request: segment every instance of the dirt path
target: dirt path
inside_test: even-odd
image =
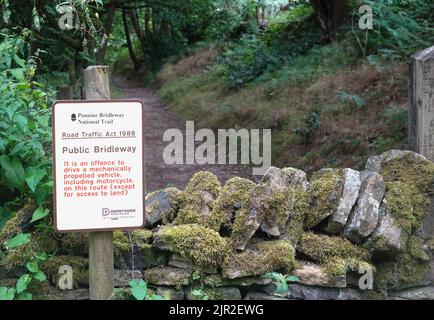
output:
[[[166,110],[161,102],[152,90],[134,83],[122,77],[114,77],[113,84],[122,91],[123,99],[139,99],[143,101],[145,105],[145,137],[146,141],[145,150],[146,178],[146,191],[150,192],[171,186],[173,186],[183,189],[193,174],[200,171],[210,171],[217,175],[222,185],[229,179],[235,176],[239,176],[251,179],[251,169],[245,166],[237,165],[165,165],[163,158],[163,152],[168,143],[163,141],[163,135],[166,130],[172,128],[176,128],[185,133],[185,125],[176,114]]]

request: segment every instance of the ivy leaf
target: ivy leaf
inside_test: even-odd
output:
[[[129,283],[131,287],[131,292],[135,299],[138,300],[143,300],[146,298],[147,294],[147,285],[145,281],[141,280],[131,280]]]
[[[40,272],[38,265],[36,262],[28,262],[26,265],[26,267],[29,271],[33,273],[37,273]]]
[[[0,287],[0,300],[13,300],[15,295],[16,290],[14,288]]]
[[[29,222],[32,223],[41,219],[42,219],[48,215],[50,211],[41,207],[40,207],[36,209],[33,214],[32,218],[33,219]]]
[[[44,272],[40,271],[36,273],[32,276],[40,282],[42,282],[46,281],[47,278]]]
[[[36,259],[40,260],[38,261],[43,261],[47,260],[48,256],[48,254],[44,252],[40,252],[42,253],[36,253],[35,255]]]
[[[7,249],[10,249],[18,247],[30,241],[31,235],[32,234],[26,234],[22,233],[16,236],[11,239],[7,240],[4,244]]]
[[[6,178],[11,185],[12,186],[22,192],[24,191],[25,179],[25,172],[21,162],[16,160],[12,160],[6,155],[2,155],[0,158],[0,166],[4,169]]]
[[[16,285],[17,293],[19,294],[25,291],[30,283],[32,278],[31,277],[29,274],[23,274],[18,280]]]
[[[192,291],[192,295],[196,297],[198,297],[202,295],[202,291],[197,289],[196,289]]]
[[[300,282],[300,278],[296,276],[286,276],[286,281],[291,282]]]
[[[29,167],[26,171],[25,179],[28,186],[34,193],[39,183],[43,178],[46,174],[46,171],[42,169],[33,167]]]

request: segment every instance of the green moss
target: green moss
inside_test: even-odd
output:
[[[221,288],[203,287],[197,286],[192,288],[192,290],[200,290],[202,294],[199,296],[191,296],[192,301],[193,300],[201,300],[205,299],[205,297],[209,300],[214,300],[218,301],[227,300],[235,300],[239,299],[239,297],[235,292],[231,290],[227,290],[227,288]]]
[[[79,256],[88,256],[88,233],[68,233],[66,234],[57,234],[55,235],[59,241],[60,245],[59,254],[69,254]]]
[[[381,300],[387,300],[388,298],[387,292],[380,292],[373,290],[367,290],[363,292],[362,293],[363,300],[372,300],[376,301]]]
[[[419,285],[429,269],[429,263],[414,257],[410,254],[405,252],[401,254],[397,257],[398,275],[398,289],[406,288]]]
[[[332,214],[337,210],[338,202],[344,186],[343,174],[343,170],[325,169],[314,173],[312,177],[311,187],[312,199],[311,209],[307,215],[305,222],[305,227],[309,229],[313,228],[323,221],[326,218]]]
[[[408,250],[408,254],[413,258],[417,260],[428,262],[430,259],[429,255],[427,254],[423,248],[423,243],[421,239],[415,236],[411,236],[408,241],[407,246]]]
[[[391,215],[399,227],[408,235],[409,235],[420,226],[420,223],[426,214],[431,199],[419,191],[414,184],[407,184],[401,181],[394,181],[392,182],[387,182],[387,189],[386,198]]]
[[[420,159],[415,159],[410,155],[405,157],[393,160],[388,162],[383,165],[381,173],[386,183],[387,188],[386,195],[391,214],[399,226],[409,235],[419,227],[428,210],[427,210],[431,200],[431,195],[433,190],[434,172],[434,164],[426,160]]]
[[[3,228],[0,231],[0,244],[2,244],[6,241],[12,238],[22,232],[21,225],[26,218],[30,218],[37,206],[33,203],[29,203],[15,213],[15,214],[11,219],[7,221]]]
[[[162,224],[166,224],[170,223],[175,220],[179,208],[184,201],[185,196],[183,192],[176,188],[173,187],[151,193],[147,197],[147,199],[155,198],[157,193],[163,192],[167,194],[170,198],[170,208],[164,211],[164,214],[162,214]],[[150,205],[147,201],[146,211],[152,214],[153,212],[161,210],[159,201],[153,201]]]
[[[219,235],[216,231],[194,224],[189,225],[173,226],[166,226],[160,229],[155,236],[155,241],[163,244],[175,252],[186,258],[191,260],[195,266],[199,268],[218,267],[222,264],[224,258],[227,253],[227,241]]]
[[[283,239],[284,239],[290,242],[295,246],[298,242],[303,232],[304,222],[309,209],[309,201],[310,203],[309,193],[301,187],[295,187],[279,193],[271,199],[270,207],[274,208],[274,212],[277,212],[277,216],[280,217],[280,226],[284,231]],[[282,218],[286,215],[287,209],[290,211],[289,222]]]
[[[208,227],[218,232],[222,226],[223,227],[230,229],[232,224],[232,218],[237,209],[241,208],[246,205],[250,192],[255,185],[252,181],[237,177],[230,179],[221,190],[218,197],[215,202],[208,223]]]
[[[295,254],[295,250],[293,246],[286,241],[280,240],[274,241],[262,241],[252,243],[252,248],[243,252],[239,253],[234,252],[226,257],[223,269],[223,275],[229,278],[231,273],[236,272],[238,278],[242,277],[263,275],[268,272],[280,270],[283,270],[283,272],[288,273],[296,267]]]
[[[174,286],[179,291],[182,287],[190,284],[191,272],[190,270],[182,269],[177,269],[165,267],[157,267],[155,268],[149,269],[144,272],[144,277],[145,281],[149,283],[149,284],[160,285]]]
[[[248,197],[248,200],[244,206],[236,213],[234,221],[232,225],[232,231],[230,237],[230,246],[235,249],[239,247],[244,247],[246,243],[246,239],[249,239],[257,229],[262,222],[266,213],[269,209],[269,201],[266,200],[270,198],[270,193],[264,185],[258,185],[253,188]]]
[[[74,287],[77,288],[81,286],[87,286],[89,277],[88,268],[88,259],[82,257],[72,256],[63,256],[54,256],[50,258],[42,264],[41,268],[47,275],[48,279],[52,280],[53,284],[56,286],[62,274],[59,273],[59,267],[66,265],[71,266],[73,271],[73,279]]]
[[[44,233],[37,231],[32,234],[30,242],[19,247],[18,250],[12,250],[6,251],[3,257],[0,261],[0,266],[9,272],[13,271],[17,268],[24,267],[26,262],[31,258],[34,253],[41,252],[52,254],[56,253],[59,249],[59,244],[56,239],[52,233]]]
[[[0,279],[0,287],[6,287],[11,288],[15,287],[16,283],[18,279],[16,278],[2,278],[4,279]]]
[[[116,256],[120,256],[124,253],[132,251],[131,250],[131,244],[128,237],[126,233],[121,231],[115,231],[113,234],[113,239],[114,255]]]
[[[145,229],[139,229],[141,230],[136,230],[129,232],[115,231],[113,235],[113,239],[114,253],[116,257],[121,256],[126,253],[131,253],[132,248],[142,250],[152,249],[152,244],[153,231]]]
[[[427,244],[430,251],[434,251],[434,237],[432,237],[428,242],[428,244]]]
[[[368,250],[353,244],[349,241],[343,238],[317,234],[307,232],[302,235],[301,238],[298,249],[300,252],[321,265],[326,273],[332,275],[340,275],[344,274],[349,270],[357,270],[362,266],[370,264],[370,255]]]
[[[220,183],[215,175],[209,172],[198,172],[191,178],[184,192],[181,207],[173,224],[179,225],[186,224],[197,224],[206,225],[208,217],[212,209],[214,200],[218,197],[221,187]]]

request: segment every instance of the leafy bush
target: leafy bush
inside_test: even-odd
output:
[[[270,51],[261,41],[256,35],[244,35],[238,43],[232,43],[223,55],[222,64],[226,67],[229,86],[232,88],[239,88],[244,86],[253,81],[265,71],[270,62],[274,61],[274,58],[270,55]]]
[[[269,28],[263,35],[263,39],[267,46],[271,48],[274,54],[283,57],[294,57],[303,53],[310,49],[316,44],[323,34],[322,30],[311,6],[307,4],[303,4],[297,6],[290,10],[280,13],[271,20]]]
[[[52,185],[50,151],[51,144],[50,111],[47,105],[51,95],[41,84],[33,81],[36,69],[36,57],[31,57],[27,60],[23,60],[27,31],[17,36],[13,36],[4,34],[0,35],[0,106],[0,173],[0,229],[10,215],[11,211],[19,204],[19,199],[34,198],[38,204],[42,206],[52,192]]]
[[[365,55],[369,53],[374,53],[378,52],[390,58],[397,58],[410,55],[423,48],[431,46],[434,35],[434,28],[432,24],[434,17],[434,2],[431,0],[371,0],[359,2],[361,4],[366,4],[371,6],[373,10],[373,29],[366,33],[360,30],[354,26],[354,33],[359,46]],[[354,25],[360,17],[358,12],[354,12]],[[355,6],[356,10],[359,7]]]
[[[322,120],[321,119],[321,115],[319,112],[313,111],[308,114],[304,119],[304,125],[303,127],[294,129],[294,133],[299,136],[302,140],[303,145],[308,145],[315,134],[317,129],[319,129],[321,125]]]

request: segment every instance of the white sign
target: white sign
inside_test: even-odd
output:
[[[52,112],[54,172],[54,225],[59,232],[81,232],[141,228],[144,224],[144,168],[143,105],[141,101],[59,101],[54,104]]]

